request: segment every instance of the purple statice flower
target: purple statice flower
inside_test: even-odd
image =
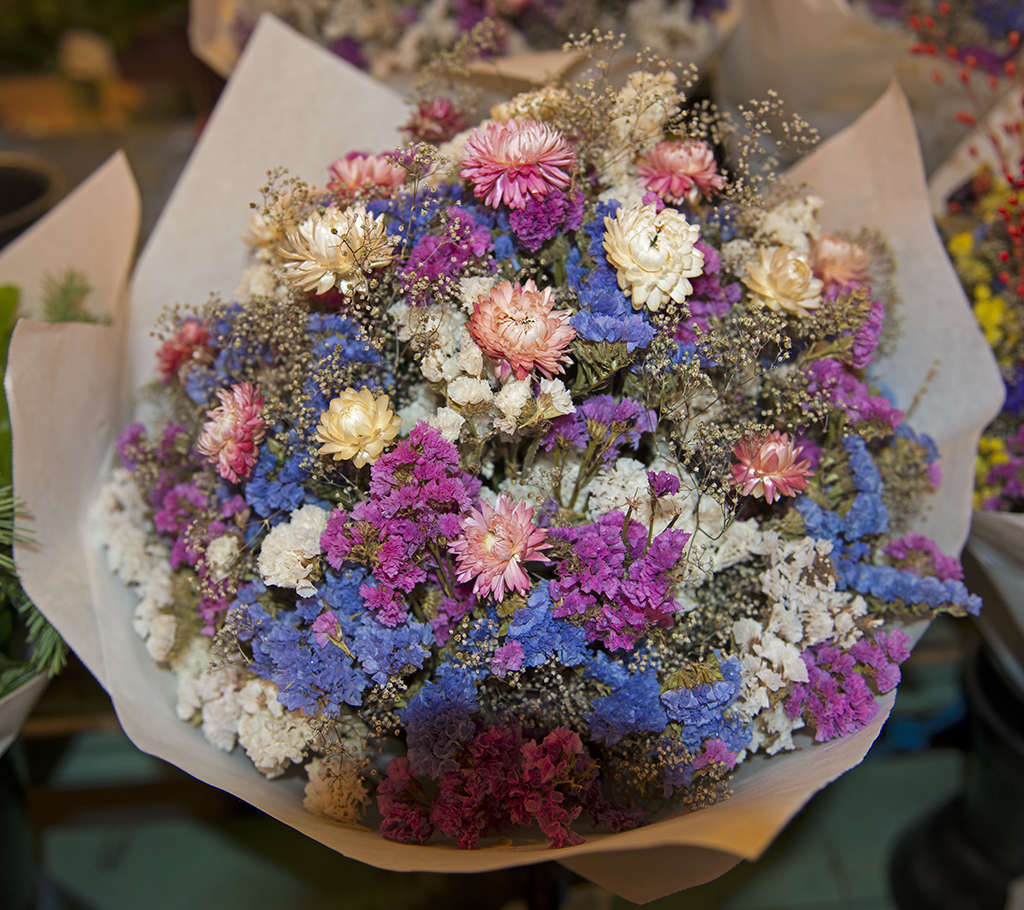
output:
[[[886,694],[899,684],[901,677],[899,665],[909,657],[909,639],[901,630],[896,629],[889,633],[882,631],[875,633],[871,642],[864,637],[850,648],[850,654],[862,665],[862,673],[874,679],[875,685],[880,694]]]
[[[408,615],[403,597],[427,578],[428,570],[438,568],[437,558],[446,559],[448,544],[461,533],[460,518],[474,504],[480,488],[480,480],[460,470],[458,449],[425,423],[420,423],[392,450],[382,455],[372,467],[368,499],[356,505],[350,514],[339,508],[331,513],[321,541],[328,563],[338,569],[346,561],[362,562],[372,567],[373,579],[364,584],[361,593],[367,607],[376,612],[378,620],[393,629]]]
[[[732,751],[739,752],[749,741],[751,733],[750,728],[736,721],[724,719],[723,714],[738,696],[742,683],[740,665],[736,657],[726,659],[719,665],[723,679],[717,682],[697,685],[692,688],[681,687],[668,690],[661,694],[661,699],[670,720],[680,724],[680,741],[692,752],[696,752],[703,741],[710,739],[725,740]]]
[[[510,226],[521,247],[534,254],[549,240],[567,230],[578,230],[582,218],[584,195],[576,189],[570,194],[553,190],[539,197],[529,195],[523,208],[513,210],[509,217]]]
[[[418,773],[436,780],[446,771],[456,771],[459,767],[457,758],[466,745],[472,741],[479,729],[479,708],[473,672],[464,669],[445,665],[434,680],[428,680],[411,698],[401,716],[407,732],[406,736],[409,760]]]
[[[853,343],[848,364],[853,370],[866,369],[872,361],[872,355],[879,343],[884,324],[885,314],[884,306],[879,301],[873,301],[871,314],[853,334]]]
[[[544,441],[544,450],[549,451],[556,447],[586,447],[595,436],[599,441],[602,461],[607,465],[614,464],[621,448],[628,444],[635,451],[639,444],[641,435],[646,432],[653,432],[657,425],[657,416],[653,410],[646,409],[632,398],[624,398],[618,402],[611,394],[591,397],[572,413],[553,419],[550,431]]]
[[[734,768],[738,757],[736,753],[730,750],[726,743],[718,739],[710,739],[704,742],[704,750],[693,759],[692,768],[695,772],[709,765],[716,763],[723,763],[730,769]]]
[[[919,575],[935,575],[941,580],[963,580],[963,569],[958,559],[944,554],[933,540],[917,533],[910,533],[892,541],[884,549],[884,553],[902,565],[898,566]]]
[[[815,741],[824,742],[856,732],[870,722],[879,709],[863,677],[856,670],[856,657],[832,644],[822,643],[805,650],[801,655],[808,672],[808,682],[794,685],[785,703],[785,712],[790,719],[800,716],[815,730]]]
[[[623,685],[605,696],[594,698],[591,704],[592,710],[585,718],[590,730],[590,738],[612,747],[628,734],[647,732],[661,733],[668,724],[669,718],[661,699],[661,687],[654,669],[649,667],[646,671],[630,674]]]
[[[460,274],[469,263],[484,256],[492,247],[490,232],[475,221],[473,215],[462,206],[452,206],[445,211],[441,236],[427,234],[415,245],[402,272],[402,289],[412,305],[421,306],[433,302],[433,289],[447,290],[454,287]]]
[[[846,370],[840,362],[832,358],[824,358],[813,362],[803,369],[809,381],[808,388],[811,393],[824,397],[847,414],[852,425],[866,420],[881,428],[895,430],[903,422],[903,412],[893,407],[891,401],[887,398],[870,394],[866,385],[853,373]]]
[[[351,36],[345,36],[333,42],[330,46],[331,51],[339,57],[358,69],[369,70],[369,63],[357,39]]]
[[[676,327],[674,338],[689,343],[695,342],[699,336],[707,331],[709,319],[724,317],[743,295],[740,283],[731,283],[723,287],[720,280],[721,264],[717,251],[709,245],[699,241],[694,246],[704,254],[704,268],[702,274],[691,280],[693,291],[686,301],[690,316]]]
[[[666,496],[672,496],[679,492],[680,486],[680,480],[676,475],[669,472],[661,471],[658,472],[648,471],[647,476],[651,496],[656,499]]]
[[[660,534],[648,545],[646,528],[637,521],[627,521],[621,512],[613,511],[591,524],[551,529],[549,536],[570,544],[573,552],[556,566],[556,577],[548,584],[554,616],[582,623],[589,641],[597,641],[612,650],[633,648],[639,639],[655,626],[670,627],[678,605],[674,598],[675,574],[689,536],[686,532],[669,529]]]
[[[522,668],[525,657],[525,653],[522,645],[519,641],[511,640],[497,648],[491,662],[491,671],[494,676],[504,679],[508,672],[518,671]]]

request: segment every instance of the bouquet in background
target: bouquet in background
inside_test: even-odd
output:
[[[450,51],[476,32],[476,44],[485,33],[488,39],[480,49],[487,57],[558,51],[568,36],[597,30],[628,33],[634,47],[648,46],[665,56],[678,54],[688,62],[703,63],[731,24],[730,0],[634,0],[628,3],[598,3],[569,0],[542,3],[537,0],[411,0],[403,5],[375,0],[235,0],[227,4],[192,0],[190,11],[190,41],[195,53],[226,78],[261,15],[269,12],[354,65],[383,80],[414,72],[442,51]]]
[[[545,860],[556,842],[561,861],[635,899],[648,899],[719,874],[740,856],[755,856],[813,791],[860,759],[881,724],[906,644],[899,624],[941,607],[974,608],[946,556],[963,542],[970,475],[962,461],[992,400],[983,344],[948,298],[949,273],[920,202],[920,165],[900,155],[913,137],[900,95],[890,93],[855,130],[806,159],[795,179],[826,190],[832,208],[715,158],[727,126],[711,111],[680,106],[685,80],[657,68],[610,95],[577,85],[516,99],[491,122],[450,140],[456,171],[440,174],[433,146],[397,148],[374,127],[393,103],[376,88],[265,20],[136,269],[127,374],[133,385],[150,375],[156,350],[167,380],[146,391],[147,426],[122,433],[121,451],[136,473],[118,473],[100,512],[112,560],[144,587],[141,605],[73,543],[65,503],[91,507],[99,445],[68,456],[31,431],[58,399],[78,439],[81,376],[94,386],[92,420],[115,435],[123,374],[108,353],[120,337],[99,333],[42,388],[23,377],[34,342],[31,325],[15,337],[13,418],[25,451],[18,482],[30,504],[47,499],[49,477],[79,472],[58,503],[37,509],[50,552],[18,552],[28,587],[109,687],[126,729],[136,742],[350,855],[388,868],[474,871]],[[254,254],[238,294],[164,314],[160,340],[148,341],[161,302],[204,299],[204,288],[237,286],[229,266],[243,208],[267,163],[298,160],[306,173],[338,155],[359,134],[365,151],[336,160],[322,189],[274,174],[249,232]],[[349,80],[334,112],[329,92],[314,117],[301,120],[288,84],[267,86],[268,69],[314,85]],[[947,481],[936,494],[934,452],[866,375],[869,360],[941,446]],[[409,846],[437,829],[469,847],[513,826],[514,843],[502,851]],[[894,286],[910,333],[888,335],[884,360],[876,347]],[[80,589],[53,579],[53,540],[68,580],[78,558],[96,596],[79,606]],[[204,732],[226,747],[239,738],[272,781],[204,741]],[[116,160],[82,191],[118,200]],[[758,748],[777,752],[770,761],[745,761],[727,781],[728,766]],[[379,117],[361,120],[350,99],[369,97]],[[862,224],[890,227],[895,273],[884,241]],[[682,859],[684,843],[703,847],[699,868]],[[362,809],[372,830],[335,822]],[[152,663],[149,651],[177,669],[182,684]],[[919,493],[935,504],[908,524]]]

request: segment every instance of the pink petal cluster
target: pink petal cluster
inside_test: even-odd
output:
[[[522,502],[516,502],[501,494],[493,508],[486,502],[482,502],[480,510],[474,509],[461,522],[462,533],[448,548],[457,558],[458,582],[466,582],[475,579],[473,593],[477,595],[490,594],[498,602],[503,601],[506,591],[524,593],[530,589],[532,583],[520,564],[534,560],[542,560],[541,551],[549,548],[546,530],[533,525],[533,509]]]
[[[400,186],[405,180],[408,172],[403,168],[392,165],[384,155],[369,155],[358,152],[352,152],[345,157],[334,162],[329,168],[330,180],[327,188],[333,192],[348,191],[378,187],[389,188]]]
[[[514,209],[524,208],[529,195],[539,199],[553,189],[565,190],[570,184],[570,173],[575,160],[573,151],[560,133],[547,125],[531,120],[491,122],[473,131],[466,141],[462,161],[461,177],[472,184],[475,195],[494,209],[503,203]]]
[[[487,296],[481,295],[476,302],[469,324],[469,330],[475,342],[498,366],[499,373],[503,381],[512,372],[518,380],[525,379],[536,367],[550,380],[555,373],[563,373],[562,364],[571,362],[565,350],[577,334],[568,321],[572,314],[568,311],[553,311],[553,289],[538,290],[532,279],[523,284],[500,281]]]
[[[467,127],[463,112],[448,99],[436,98],[429,101],[421,101],[408,122],[401,129],[408,133],[412,142],[424,142],[434,144],[445,143]]]
[[[157,365],[163,382],[169,382],[176,376],[182,382],[189,366],[196,363],[209,364],[213,359],[213,353],[209,343],[210,332],[202,321],[195,318],[187,318],[171,338],[165,340],[157,352]]]
[[[703,140],[677,140],[661,142],[638,166],[639,183],[668,201],[677,204],[687,200],[693,204],[701,195],[708,199],[714,190],[722,189],[726,183],[725,178],[717,172],[717,165],[712,150]]]
[[[263,395],[249,382],[234,385],[230,389],[220,389],[217,394],[222,406],[206,412],[210,419],[204,425],[197,444],[198,450],[217,466],[217,471],[224,479],[237,483],[242,479],[248,477],[256,461],[259,443],[263,440],[268,424],[258,417],[264,401]]]
[[[827,285],[831,283],[845,285],[854,281],[863,282],[867,280],[872,259],[869,253],[860,245],[826,233],[812,243],[812,266],[815,274]]]
[[[798,459],[802,451],[788,435],[774,431],[766,438],[760,441],[741,440],[734,448],[734,454],[740,463],[733,466],[733,483],[744,496],[751,495],[757,498],[763,498],[770,504],[780,496],[791,496],[807,487],[806,477],[813,475],[809,459]]]

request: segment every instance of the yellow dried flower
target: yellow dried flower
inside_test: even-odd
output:
[[[353,460],[357,469],[376,462],[388,444],[394,440],[402,421],[390,408],[387,394],[376,399],[366,387],[359,391],[349,388],[331,401],[328,410],[321,413],[320,423],[317,429],[317,440],[324,443],[318,451],[323,455],[333,455],[334,460]]]
[[[758,262],[746,264],[749,277],[743,278],[743,282],[750,290],[756,300],[776,313],[804,317],[809,316],[811,311],[821,306],[823,282],[814,276],[811,266],[805,258],[785,246],[758,248]]]

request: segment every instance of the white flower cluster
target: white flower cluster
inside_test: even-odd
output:
[[[177,677],[177,715],[182,721],[190,722],[198,718],[204,737],[217,748],[229,752],[233,749],[237,738],[240,710],[239,693],[245,680],[242,670],[234,664],[216,668],[210,665],[211,649],[210,639],[205,636],[193,636],[188,648],[174,667]]]
[[[106,547],[108,567],[127,584],[135,587],[141,599],[133,615],[133,630],[146,642],[147,650],[154,661],[166,661],[174,647],[177,623],[175,617],[166,611],[173,603],[168,549],[156,540],[144,500],[132,474],[124,468],[116,468],[103,488],[93,508],[92,518]]]
[[[867,614],[867,605],[861,596],[836,590],[834,570],[828,558],[832,548],[831,541],[806,537],[796,541],[786,541],[770,530],[762,535],[761,552],[769,557],[769,566],[761,576],[762,589],[774,604],[765,626],[752,619],[740,619],[734,623],[732,631],[741,663],[743,683],[740,696],[733,708],[742,719],[753,723],[754,737],[748,748],[753,752],[762,747],[769,754],[794,748],[791,733],[803,726],[803,722],[790,720],[785,714],[780,692],[787,684],[808,682],[808,673],[800,654],[809,646],[830,640],[846,650],[862,636],[859,621]]]
[[[306,714],[300,711],[287,712],[276,697],[277,687],[272,683],[256,678],[250,678],[238,693],[240,712],[238,719],[238,741],[260,772],[271,779],[283,773],[291,762],[302,763],[308,743],[313,740],[313,732]]]
[[[292,512],[289,522],[278,525],[271,530],[263,541],[258,559],[258,565],[261,577],[266,584],[294,589],[301,597],[311,597],[317,592],[309,576],[321,552],[320,538],[326,528],[329,512],[314,505],[306,505]]]
[[[305,787],[304,809],[312,814],[332,819],[345,824],[354,824],[358,822],[364,806],[369,802],[369,794],[355,762],[335,756],[327,758],[314,758],[306,767],[309,779]]]

